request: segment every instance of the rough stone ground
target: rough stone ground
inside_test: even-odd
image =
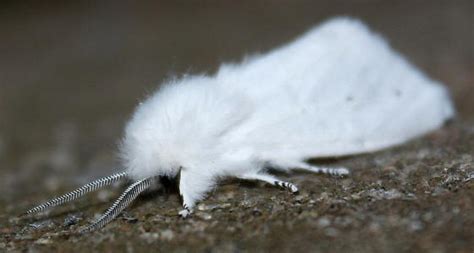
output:
[[[112,252],[117,249],[139,251],[146,251],[152,247],[163,252],[173,251],[222,252],[257,251],[261,250],[282,252],[315,250],[320,251],[362,252],[379,251],[396,252],[407,251],[422,252],[469,252],[473,245],[474,171],[473,167],[474,127],[457,123],[425,138],[404,146],[375,154],[345,159],[337,164],[353,167],[351,176],[343,179],[302,173],[286,177],[300,186],[302,192],[296,196],[267,185],[233,181],[225,182],[200,204],[193,218],[182,220],[176,215],[180,207],[176,190],[150,192],[134,204],[120,217],[105,228],[90,235],[82,236],[68,234],[89,222],[109,205],[123,187],[101,191],[88,197],[83,201],[36,218],[18,219],[13,215],[23,209],[10,202],[2,207],[13,216],[1,217],[7,223],[0,230],[4,238],[0,245],[4,249],[33,249],[43,251],[71,252],[90,247],[95,250]],[[62,185],[56,192],[46,191],[23,197],[21,203],[34,203],[70,188]]]
[[[149,3],[134,7],[123,3],[81,4],[65,4],[53,1],[47,5],[4,3],[0,11],[0,35],[5,46],[0,61],[0,251],[27,252],[150,252],[255,252],[262,251],[285,252],[474,252],[474,242],[474,38],[473,1],[384,1],[368,0],[339,3],[309,2],[275,5],[260,1],[236,5],[231,3],[182,5],[178,3]],[[117,164],[114,153],[124,123],[137,100],[170,73],[211,71],[222,61],[237,60],[245,53],[266,50],[285,42],[326,17],[341,13],[361,17],[389,38],[393,45],[429,74],[447,84],[452,91],[460,117],[442,129],[404,145],[372,154],[313,162],[352,168],[350,177],[340,178],[299,172],[280,176],[298,185],[301,192],[297,196],[265,184],[233,180],[224,181],[198,207],[192,218],[184,220],[176,217],[180,206],[176,186],[172,184],[143,195],[118,218],[100,231],[82,237],[72,233],[102,213],[124,189],[124,185],[118,185],[87,195],[84,199],[36,216],[19,218],[18,215],[33,205],[101,176],[109,174]]]

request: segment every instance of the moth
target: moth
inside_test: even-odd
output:
[[[289,172],[294,168],[334,175],[346,175],[350,171],[345,168],[330,168],[311,165],[306,162],[308,158],[334,157],[371,152],[403,143],[438,128],[455,113],[449,93],[443,85],[429,78],[391,48],[383,38],[370,30],[361,21],[342,17],[326,21],[295,40],[265,54],[248,58],[238,64],[223,64],[215,74],[186,76],[164,83],[159,90],[139,105],[126,127],[120,150],[120,154],[125,170],[89,183],[75,190],[41,204],[26,212],[30,214],[74,200],[87,193],[126,178],[134,181],[101,217],[81,231],[88,232],[101,228],[112,220],[141,193],[150,187],[153,178],[159,176],[178,177],[183,209],[179,213],[183,218],[191,214],[197,202],[205,197],[221,178],[230,177],[248,180],[260,180],[296,193],[299,189],[292,183],[281,180],[268,172],[268,168]]]

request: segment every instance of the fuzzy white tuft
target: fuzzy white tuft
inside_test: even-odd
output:
[[[339,156],[373,151],[401,143],[440,127],[445,120],[453,116],[454,110],[448,93],[442,85],[430,79],[393,50],[381,37],[373,33],[361,22],[346,18],[336,18],[320,25],[294,41],[266,54],[251,58],[239,64],[223,65],[214,76],[190,76],[166,84],[157,92],[138,107],[126,129],[122,150],[125,165],[128,169],[128,174],[137,179],[160,175],[175,175],[181,172],[180,191],[187,191],[183,199],[192,203],[201,198],[212,186],[216,178],[226,176],[245,178],[259,173],[267,165],[286,170],[298,165],[306,159],[313,157]]]

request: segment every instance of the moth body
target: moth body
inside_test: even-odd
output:
[[[337,175],[349,174],[346,168],[325,168],[305,163],[308,158],[330,157],[370,152],[400,144],[438,128],[455,113],[447,89],[439,83],[430,79],[396,52],[379,36],[358,21],[346,18],[337,18],[324,23],[292,42],[265,54],[252,57],[239,64],[222,65],[215,75],[208,76],[204,75],[188,76],[168,82],[155,93],[139,105],[126,127],[121,149],[121,155],[126,172],[105,182],[113,181],[126,176],[136,181],[101,218],[86,230],[92,230],[104,225],[114,217],[143,190],[150,186],[150,179],[157,176],[179,177],[179,187],[183,202],[182,216],[187,216],[219,179],[227,177],[264,181],[297,193],[298,188],[267,173],[268,168],[289,171],[294,168]],[[64,202],[65,198],[38,208],[33,211]],[[80,194],[91,190],[86,187]]]

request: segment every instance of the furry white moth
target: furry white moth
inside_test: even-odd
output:
[[[239,64],[222,65],[214,76],[189,76],[168,83],[139,106],[126,127],[121,153],[126,171],[94,181],[78,189],[33,208],[26,213],[32,213],[73,200],[86,193],[126,177],[135,181],[97,221],[82,231],[90,231],[100,228],[109,222],[143,191],[151,185],[152,178],[159,176],[179,177],[179,187],[184,209],[178,213],[185,217],[190,214],[197,201],[201,200],[220,178],[231,177],[252,180],[259,180],[297,192],[298,188],[267,173],[267,167],[287,171],[295,168],[338,175],[348,174],[348,169],[316,167],[305,162],[308,158],[347,155],[370,152],[396,145],[440,127],[445,121],[454,115],[454,110],[447,90],[440,84],[430,79],[392,50],[382,38],[368,30],[361,22],[346,18],[337,18],[326,22],[290,43],[268,53],[248,59]]]

